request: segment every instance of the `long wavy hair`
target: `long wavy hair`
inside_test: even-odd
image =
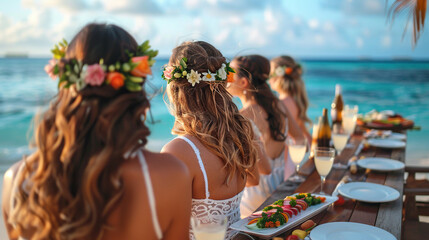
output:
[[[274,84],[278,86],[275,87],[292,97],[297,106],[298,110],[298,118],[305,123],[311,123],[311,121],[307,115],[307,111],[309,104],[309,102],[304,82],[301,77],[303,72],[301,67],[292,57],[288,56],[280,56],[271,60],[273,71],[279,66],[284,67],[284,66],[292,68],[292,73],[288,74],[284,74],[284,76],[274,76]]]
[[[270,71],[270,64],[269,60],[262,56],[258,55],[250,55],[246,56],[241,56],[234,58],[234,62],[240,67],[236,70],[239,77],[243,77],[249,80],[252,89],[247,93],[253,96],[259,106],[261,106],[265,111],[267,115],[267,120],[269,124],[270,133],[272,138],[277,141],[284,141],[286,137],[282,130],[285,126],[286,115],[280,108],[278,99],[271,90],[267,82]]]
[[[238,175],[246,179],[246,170],[254,166],[257,159],[257,152],[254,140],[254,134],[250,122],[241,115],[237,107],[232,101],[232,97],[226,89],[226,83],[210,83],[201,81],[193,87],[185,78],[178,81],[173,81],[169,83],[167,92],[170,100],[170,108],[176,120],[172,133],[180,135],[188,134],[194,136],[205,146],[218,157],[223,160],[227,175],[225,182],[227,185],[231,181],[232,177]],[[182,58],[186,57],[188,61],[188,68],[200,73],[205,72],[215,72],[227,61],[218,50],[207,42],[199,41],[193,42],[185,42],[174,49],[168,65],[177,66]]]
[[[31,239],[96,239],[102,236],[103,230],[106,226],[106,220],[123,194],[123,190],[119,167],[124,160],[124,154],[144,146],[150,132],[143,122],[145,118],[145,110],[149,108],[149,102],[144,91],[138,92],[129,92],[125,89],[115,90],[110,86],[104,85],[96,87],[89,86],[79,91],[73,86],[67,89],[60,89],[58,94],[51,103],[48,110],[42,115],[34,135],[34,141],[37,149],[32,158],[25,159],[23,168],[18,176],[18,188],[14,195],[14,206],[9,219],[18,234],[28,231],[32,233]],[[129,61],[127,52],[136,52],[138,46],[134,38],[123,29],[115,25],[97,24],[88,24],[76,35],[68,47],[65,58],[82,60],[84,64],[95,64],[103,57],[105,64]]]

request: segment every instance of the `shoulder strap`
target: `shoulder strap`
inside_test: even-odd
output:
[[[140,162],[142,169],[146,187],[147,189],[148,196],[151,213],[152,217],[152,221],[154,226],[154,229],[158,239],[162,239],[163,237],[162,231],[159,222],[156,210],[156,206],[154,194],[150,177],[149,172],[148,166],[143,155],[142,150],[140,150],[136,153],[138,154],[138,158]]]
[[[205,170],[204,164],[203,164],[199,150],[192,141],[187,138],[183,136],[178,136],[177,138],[181,139],[187,142],[192,148],[198,160],[199,165],[204,177],[205,185],[206,200],[207,199],[208,199],[210,195],[208,187],[208,181],[207,174]]]

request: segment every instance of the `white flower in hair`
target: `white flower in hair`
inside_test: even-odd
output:
[[[226,68],[226,64],[223,63],[221,67],[218,71],[218,76],[223,80],[225,80],[227,77]]]
[[[215,74],[214,74],[209,71],[206,73],[202,73],[203,75],[203,79],[201,80],[206,81],[215,81]]]
[[[200,82],[201,78],[200,73],[199,75],[198,71],[191,70],[191,72],[186,75],[188,76],[186,76],[189,83],[191,83],[194,88],[195,84]]]
[[[279,68],[278,66],[275,70],[275,76],[279,76],[280,77],[284,76],[285,72],[284,67],[279,66]]]

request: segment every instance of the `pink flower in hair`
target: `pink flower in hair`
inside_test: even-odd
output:
[[[44,67],[44,69],[49,76],[54,80],[57,78],[57,74],[54,73],[55,67],[57,64],[57,60],[53,59],[51,59],[48,64]]]
[[[101,86],[104,81],[105,77],[105,73],[102,67],[98,64],[94,64],[87,67],[86,73],[84,77],[85,83],[86,83],[92,86]]]
[[[175,68],[171,66],[167,66],[169,67],[166,67],[164,71],[163,70],[164,76],[166,79],[171,79],[172,77],[172,73],[174,69]]]

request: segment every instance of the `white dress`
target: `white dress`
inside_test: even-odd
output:
[[[159,223],[157,214],[156,209],[156,203],[152,185],[148,167],[141,148],[132,154],[129,152],[124,155],[126,159],[130,156],[134,156],[137,154],[141,167],[147,191],[148,199],[151,212],[150,213],[152,220],[152,222],[157,239],[161,240],[163,238],[163,234]],[[20,167],[14,180],[12,188],[14,192],[18,191],[18,180],[23,168],[26,165],[23,162]],[[14,203],[13,194],[11,194],[10,205],[10,212],[14,211]],[[24,185],[23,187],[28,185],[28,181],[24,181]],[[26,240],[25,238],[19,237],[18,240]]]
[[[204,177],[205,185],[205,191],[206,199],[192,199],[191,216],[197,217],[208,223],[212,222],[216,216],[226,216],[228,221],[228,227],[232,224],[240,220],[240,203],[243,193],[243,191],[232,197],[228,199],[218,200],[210,199],[209,197],[210,195],[208,187],[208,180],[207,175],[199,150],[193,142],[184,136],[180,136],[176,137],[183,140],[187,142],[192,148],[195,153],[198,160],[199,165]],[[237,233],[237,232],[229,228],[226,233],[225,239],[232,239]],[[194,240],[195,239],[191,226],[190,229],[190,239]]]
[[[245,187],[242,200],[240,206],[241,218],[245,218],[254,212],[276,189],[278,185],[284,182],[285,167],[284,150],[278,157],[269,161],[271,168],[271,174],[265,175],[260,175],[260,180],[258,185],[249,187]],[[254,122],[250,120],[255,134],[257,138],[261,138],[261,134],[258,128]]]

